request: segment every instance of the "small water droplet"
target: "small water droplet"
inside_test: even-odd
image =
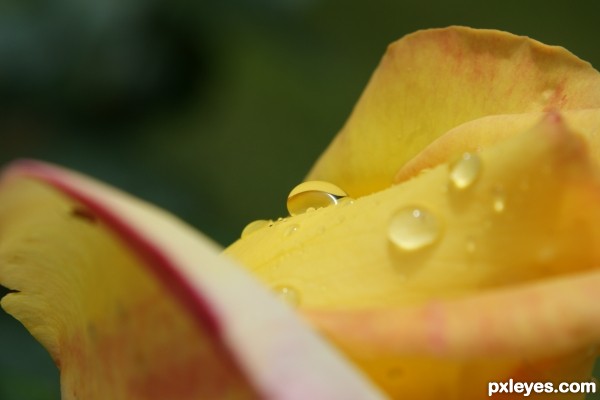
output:
[[[293,234],[298,231],[300,225],[294,224],[287,228],[285,232],[285,236],[289,236]]]
[[[300,303],[300,295],[298,291],[294,288],[288,285],[279,285],[274,288],[276,295],[282,300],[294,307],[297,307]]]
[[[478,155],[468,152],[463,154],[459,160],[452,164],[450,171],[450,179],[455,187],[458,189],[465,189],[473,184],[479,176],[481,169],[481,161]]]
[[[337,205],[349,206],[350,205],[354,204],[354,199],[350,197],[341,197],[343,198],[339,198],[338,201]]]
[[[506,198],[505,193],[502,187],[498,186],[493,189],[492,194],[492,203],[494,211],[498,213],[502,213],[505,209],[505,204]]]
[[[308,181],[297,186],[289,193],[287,201],[287,209],[291,216],[298,215],[307,212],[311,208],[315,209],[332,205],[337,204],[341,198],[347,197],[347,194],[341,189],[332,183],[321,181]]]
[[[412,206],[403,208],[394,214],[389,225],[388,234],[389,239],[399,248],[408,251],[418,250],[432,244],[439,238],[441,231],[441,226],[437,218],[430,212],[420,207],[416,207]]]
[[[274,221],[268,220],[256,220],[252,222],[251,222],[245,226],[241,233],[241,238],[247,237],[249,235],[263,228],[270,226],[272,226],[273,222]]]

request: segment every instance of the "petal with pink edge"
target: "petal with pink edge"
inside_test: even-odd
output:
[[[524,113],[537,111],[600,108],[600,74],[588,63],[581,60],[563,48],[545,45],[532,39],[494,30],[480,30],[462,27],[451,28],[424,30],[406,36],[390,46],[359,100],[346,124],[314,166],[306,179],[330,181],[343,188],[353,197],[359,197],[388,187],[399,169],[431,142],[453,128],[472,120],[492,115]]]
[[[254,398],[277,399],[381,399],[377,390],[357,371],[311,331],[293,312],[230,261],[218,254],[218,249],[204,237],[168,214],[120,192],[77,174],[44,163],[20,162],[6,170],[0,185],[0,281],[15,292],[3,297],[2,306],[22,322],[49,351],[61,370],[62,395],[64,399],[241,399]]]

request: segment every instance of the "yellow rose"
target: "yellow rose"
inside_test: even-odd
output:
[[[580,382],[589,381],[600,335],[600,248],[600,187],[598,138],[600,125],[600,73],[565,50],[501,32],[456,27],[416,32],[391,45],[342,131],[314,167],[307,179],[327,182],[308,184],[293,192],[289,202],[293,216],[271,223],[255,224],[222,255],[205,237],[160,210],[90,179],[45,163],[21,162],[7,168],[0,186],[0,283],[16,291],[2,299],[2,306],[20,320],[49,351],[60,368],[64,399],[266,398],[273,399],[372,399],[383,397],[417,399],[481,399],[505,382]],[[559,398],[583,398],[583,394],[570,393]],[[317,334],[322,332],[345,357]],[[548,397],[532,390],[528,398]],[[511,396],[497,389],[495,399]],[[276,300],[273,291],[294,306]],[[244,265],[263,285],[238,266]]]

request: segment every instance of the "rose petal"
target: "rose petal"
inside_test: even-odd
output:
[[[596,245],[600,236],[598,203],[600,199],[599,174],[585,138],[569,130],[561,116],[551,111],[530,132],[514,135],[478,153],[478,170],[469,184],[459,188],[451,178],[457,164],[442,164],[392,188],[334,207],[330,207],[293,217],[245,237],[227,250],[250,268],[268,284],[293,286],[302,296],[302,303],[310,317],[393,398],[437,399],[442,398],[478,399],[486,397],[488,382],[564,382],[588,381],[597,350],[594,345],[600,340],[597,291],[600,253]],[[390,221],[403,208],[428,210],[440,223],[439,238],[428,245],[414,250],[399,249],[388,240]],[[578,393],[560,398],[581,398]]]
[[[569,131],[557,114],[550,113],[530,131],[513,137],[474,156],[480,160],[469,186],[458,188],[452,179],[455,167],[444,164],[423,173],[416,178],[369,196],[288,218],[245,237],[225,250],[269,285],[294,287],[301,296],[301,306],[314,309],[369,307],[417,303],[435,296],[446,298],[460,296],[494,287],[595,268],[600,264],[600,250],[596,244],[600,235],[600,184],[597,173],[587,154],[586,142],[580,136]],[[392,233],[400,232],[406,242],[419,235],[418,227],[411,231],[411,213],[417,210],[438,223],[427,230],[431,240],[404,247]],[[405,215],[399,220],[408,227],[403,232],[394,225],[399,215]]]
[[[315,165],[307,179],[330,181],[345,189],[351,196],[357,197],[383,189],[390,185],[396,172],[408,161],[434,140],[449,130],[468,121],[492,115],[532,112],[550,109],[564,110],[600,107],[600,74],[588,64],[560,47],[547,46],[531,39],[493,30],[477,30],[461,27],[421,31],[411,34],[392,44],[371,79],[347,123]]]
[[[593,348],[600,340],[600,272],[594,271],[575,275],[487,291],[463,298],[445,301],[431,300],[422,305],[410,307],[328,312],[324,311],[306,311],[312,321],[351,353],[361,353],[368,357],[399,356],[427,356],[459,358],[463,359],[477,357],[514,357],[535,358],[555,356],[583,348]]]
[[[415,157],[402,166],[394,178],[394,183],[398,184],[415,176],[422,171],[450,161],[457,158],[465,152],[478,152],[510,137],[523,132],[535,124],[544,113],[523,113],[525,114],[497,115],[480,118],[458,126],[450,130],[427,146]],[[588,143],[588,148],[591,159],[596,165],[600,167],[600,139],[597,133],[600,132],[600,109],[587,109],[585,110],[577,110],[563,111],[561,114],[569,128],[581,134]]]
[[[287,308],[229,261],[217,254],[217,248],[205,238],[169,215],[124,194],[76,174],[45,164],[28,162],[15,165],[6,172],[0,188],[0,280],[14,291],[2,300],[2,305],[25,324],[32,334],[46,346],[60,367],[63,398],[108,399],[275,398],[280,399],[381,398],[377,391],[313,333]],[[29,177],[51,184],[63,194]]]
[[[418,393],[420,399],[430,398],[423,395],[433,387],[462,399],[485,397],[487,382],[506,382],[511,378],[519,382],[545,381],[589,381],[591,367],[598,354],[597,345],[600,341],[600,271],[549,281],[487,292],[462,299],[444,302],[432,301],[422,306],[392,309],[377,309],[348,312],[319,312],[307,313],[315,324],[359,363],[366,365],[372,377],[393,396],[405,396]],[[425,380],[432,375],[444,377],[434,383]],[[421,375],[422,371],[413,366],[427,369],[427,374]]]

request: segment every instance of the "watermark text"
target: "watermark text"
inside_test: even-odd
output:
[[[515,382],[512,378],[505,382],[488,382],[488,397],[491,397],[496,394],[505,393],[514,393],[521,394],[525,397],[529,396],[533,393],[558,393],[556,394],[565,393],[596,393],[596,381],[580,382],[563,382],[555,386],[555,384],[551,382]]]

